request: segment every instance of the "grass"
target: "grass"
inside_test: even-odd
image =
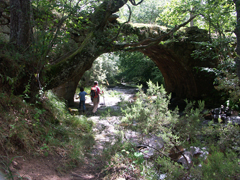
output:
[[[0,106],[0,152],[4,152],[7,159],[9,153],[28,154],[31,156],[45,156],[57,154],[61,151],[68,160],[63,166],[70,168],[74,164],[79,163],[86,153],[88,153],[94,143],[92,128],[93,123],[84,116],[72,116],[69,112],[64,102],[60,100],[50,91],[45,94],[45,98],[43,100],[39,100],[40,103],[34,104],[29,104],[23,101],[22,97],[13,96],[3,92],[1,94],[2,96]],[[0,160],[3,168],[7,168],[9,165]]]

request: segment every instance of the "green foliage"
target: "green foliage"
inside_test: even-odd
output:
[[[204,119],[203,115],[205,115],[203,113],[205,105],[203,101],[199,101],[198,104],[197,108],[193,108],[196,107],[195,102],[188,102],[186,99],[186,104],[187,104],[184,111],[183,112],[184,115],[180,117],[174,128],[176,132],[175,133],[179,136],[180,140],[181,141],[187,143],[185,144],[189,144],[189,142],[193,144],[196,143],[200,142],[199,141],[198,137],[202,134],[202,120]]]
[[[192,53],[192,57],[199,59],[203,61],[207,61],[209,59],[215,59],[218,64],[218,66],[213,68],[196,68],[197,70],[204,71],[212,72],[215,74],[216,78],[214,83],[215,87],[219,92],[219,95],[221,92],[223,101],[227,102],[229,102],[225,104],[228,108],[238,110],[240,105],[240,100],[239,93],[240,95],[239,83],[239,79],[236,74],[236,64],[234,60],[235,56],[235,47],[233,44],[234,40],[233,37],[229,36],[230,37],[223,36],[225,37],[219,37],[215,39],[213,39],[209,42],[199,42],[195,43],[198,44],[199,48]]]
[[[117,91],[113,90],[109,90],[108,92],[107,90],[107,95],[111,97],[115,97],[120,95],[121,93]]]
[[[240,149],[240,137],[239,130],[240,132],[240,127],[230,123],[226,126],[219,126],[217,129],[218,133],[219,131],[218,137],[219,135],[219,141],[217,143],[217,147],[218,147],[223,151],[229,149],[231,151],[233,151],[238,152]]]
[[[141,53],[137,52],[132,53],[124,52],[125,53],[105,54],[96,59],[91,69],[85,72],[80,82],[80,86],[87,86],[92,85],[92,82],[96,80],[103,85],[113,85],[122,82],[122,81],[127,82],[137,83],[146,85],[146,81],[150,80],[154,82],[154,83],[158,82],[160,84],[164,84],[164,79],[161,73],[158,68],[152,60],[145,56]]]
[[[142,175],[143,169],[143,165],[145,161],[143,157],[143,154],[139,152],[136,152],[136,149],[129,143],[123,143],[117,142],[115,145],[110,148],[107,149],[107,153],[108,155],[112,154],[112,155],[111,159],[107,163],[105,169],[107,173],[107,175],[103,178],[106,179],[106,180],[110,178],[110,177],[116,179],[121,177],[128,176],[140,179],[144,177]],[[108,158],[110,157],[105,157]]]
[[[84,73],[80,82],[79,83],[80,86],[92,86],[92,85],[94,81],[98,81],[100,85],[111,85],[116,83],[115,75],[119,73],[118,60],[119,58],[113,54],[109,53],[110,54],[104,54],[97,58],[94,62],[92,68]]]
[[[5,173],[6,171],[6,175],[4,177],[9,180],[14,180],[17,175],[14,175],[14,173],[11,168],[11,164],[13,163],[14,159],[18,158],[20,156],[16,156],[12,158],[10,158],[6,156],[0,156],[0,169],[2,169]],[[2,177],[1,170],[0,172],[0,177]],[[21,178],[19,175],[18,178]]]
[[[19,152],[27,152],[39,156],[43,155],[47,156],[56,153],[63,157],[67,158],[69,160],[64,164],[67,168],[73,162],[80,162],[84,155],[92,146],[95,143],[92,135],[92,125],[94,124],[85,117],[72,116],[68,111],[64,102],[60,101],[52,92],[48,92],[44,100],[43,101],[39,100],[40,104],[28,104],[20,97],[15,96],[11,99],[6,93],[2,98],[0,106],[0,125],[1,123],[0,132],[0,142],[2,151],[14,153]]]
[[[190,15],[200,15],[194,19],[194,25],[208,30],[211,32],[218,32],[218,35],[222,36],[226,31],[233,33],[234,28],[236,19],[236,17],[234,14],[235,9],[232,1],[225,0],[215,1],[211,1],[191,0],[172,0],[163,7],[162,8],[163,12],[161,13],[159,18],[157,19],[160,25],[165,25],[169,27],[173,27],[181,22],[183,22],[190,18]]]
[[[164,132],[172,137],[167,138],[173,138],[173,136],[170,132],[169,125],[172,124],[172,125],[176,123],[178,117],[177,110],[173,111],[168,109],[168,105],[170,100],[170,96],[166,92],[162,86],[154,85],[150,80],[148,83],[149,88],[146,94],[141,89],[139,86],[140,91],[137,95],[137,98],[134,104],[130,106],[123,110],[125,117],[121,120],[125,123],[129,123],[132,128],[141,132],[144,134],[149,134],[149,133],[158,135]]]
[[[76,33],[73,29],[73,23],[76,29],[86,30],[86,27],[91,26],[89,18],[84,18],[93,11],[93,6],[99,4],[99,2],[90,1],[81,1],[77,2],[72,0],[68,1],[49,1],[45,0],[41,1],[35,0],[31,2],[31,12],[29,12],[29,17],[31,13],[31,27],[35,28],[27,30],[32,33],[28,47],[21,52],[21,48],[16,48],[13,43],[9,44],[1,42],[1,51],[0,53],[2,65],[5,69],[1,69],[1,79],[5,86],[7,80],[13,88],[15,94],[22,94],[26,87],[32,92],[30,93],[23,93],[32,98],[38,90],[37,85],[35,77],[39,76],[41,73],[41,83],[45,84],[46,83],[45,75],[43,71],[59,62],[58,58],[76,49],[79,45],[71,39],[70,33]],[[59,70],[58,66],[54,70]],[[83,34],[80,32],[76,34]],[[84,11],[82,8],[84,5]]]
[[[166,4],[166,0],[162,1],[154,0],[145,0],[147,1],[143,1],[139,6],[128,5],[130,6],[132,11],[131,22],[136,23],[155,24],[157,18],[162,12],[161,6],[165,5]],[[128,9],[125,5],[124,7],[120,9],[119,16],[120,14],[120,19],[122,19],[125,21],[127,20],[129,15]]]
[[[209,1],[206,3],[201,5],[199,9],[199,13],[203,16],[203,20],[205,23],[203,24],[204,28],[209,29],[211,32],[216,31],[221,36],[227,32],[230,32],[230,35],[234,30],[234,29],[236,18],[235,14],[234,16],[235,8],[233,2],[226,0],[222,0],[217,2],[213,1]]]
[[[96,10],[96,6],[102,2],[86,1],[62,1],[34,0],[32,3],[34,11],[32,20],[33,34],[32,41],[28,48],[22,54],[10,44],[5,47],[1,47],[1,64],[0,85],[5,87],[0,91],[1,100],[0,107],[0,151],[16,153],[22,150],[29,153],[46,156],[55,152],[64,157],[70,158],[71,162],[68,161],[68,167],[74,167],[76,160],[80,159],[90,149],[94,142],[92,135],[92,122],[83,117],[70,116],[65,104],[49,91],[44,100],[37,99],[40,104],[27,104],[21,97],[13,95],[14,89],[26,98],[37,92],[35,76],[42,71],[43,67],[48,67],[59,62],[58,58],[77,48],[78,44],[70,40],[70,33],[81,35],[90,30],[93,25],[87,17]],[[187,170],[178,164],[173,163],[170,159],[159,154],[156,162],[148,162],[143,159],[143,154],[135,148],[123,145],[119,143],[114,151],[119,150],[110,164],[113,168],[117,165],[119,170],[124,163],[124,169],[135,177],[153,178],[158,172],[167,174],[167,179],[188,178],[205,179],[236,178],[239,171],[239,167],[236,154],[239,150],[239,128],[232,125],[224,126],[211,123],[207,126],[201,126],[204,103],[200,101],[198,109],[193,102],[188,102],[183,116],[179,117],[177,109],[171,112],[168,108],[170,99],[163,87],[156,86],[151,82],[163,84],[163,77],[153,62],[139,53],[123,53],[118,57],[114,55],[108,57],[104,55],[93,66],[92,72],[86,73],[85,82],[92,82],[97,79],[101,84],[115,83],[122,80],[137,83],[143,83],[150,79],[147,95],[140,89],[135,103],[124,107],[123,112],[125,116],[122,121],[127,124],[127,128],[140,132],[144,135],[154,134],[163,137],[166,144],[162,153],[167,153],[171,147],[182,144],[188,147],[192,145],[206,146],[212,151],[206,164],[202,163],[202,168],[191,168]],[[218,71],[223,69],[229,71],[218,79],[218,89],[227,91],[229,108],[239,109],[239,81],[233,73],[227,74],[232,71],[225,66],[234,55],[232,52],[235,47],[228,43],[234,41],[230,38],[235,27],[235,18],[233,2],[225,0],[204,2],[197,0],[180,1],[175,0],[165,9],[160,7],[166,2],[152,0],[145,1],[141,9],[133,8],[133,22],[157,23],[172,27],[189,18],[190,14],[201,14],[195,22],[198,26],[208,29],[209,33],[216,33],[219,39],[213,40],[201,49],[194,52],[194,56],[204,60],[215,58],[222,61]],[[136,41],[136,36],[121,37],[120,41]],[[105,32],[112,35],[117,32],[117,27]],[[211,149],[211,145],[219,146],[222,153],[217,149]],[[9,163],[5,163],[4,167],[9,168]],[[105,114],[110,115],[110,109]],[[155,170],[160,166],[160,171]]]
[[[164,179],[168,180],[172,180],[176,179],[181,180],[179,179],[184,179],[186,174],[185,174],[186,172],[184,170],[183,166],[182,166],[177,163],[172,162],[170,158],[166,157],[160,157],[162,158],[157,158],[156,163],[160,165],[161,165],[161,172],[165,177]]]
[[[191,9],[192,3],[196,4],[196,1],[192,1],[190,0],[186,1],[176,0],[172,0],[165,4],[165,6],[159,8],[164,12],[161,13],[157,19],[157,22],[161,24],[159,25],[163,25],[169,27],[173,27],[176,25],[180,24],[180,22],[182,22],[186,21],[189,17],[189,12]]]
[[[209,59],[217,59],[219,62],[219,69],[221,68],[225,68],[229,63],[230,60],[231,62],[231,58],[234,57],[234,47],[232,44],[234,41],[235,40],[231,37],[226,37],[224,38],[219,38],[211,40],[211,42],[196,42],[194,43],[198,45],[198,49],[194,50],[192,54],[190,55],[195,59],[199,59],[203,61],[207,61]]]
[[[164,79],[160,71],[153,61],[139,52],[125,52],[119,54],[119,62],[120,60],[119,66],[121,73],[117,74],[118,79],[122,78],[121,79],[126,82],[132,82],[138,84],[142,84],[146,85],[146,81],[150,80],[154,83],[164,84]]]
[[[231,68],[229,73],[226,69],[226,71],[222,71],[223,73],[223,75],[219,75],[217,79],[217,86],[215,86],[216,89],[220,91],[222,91],[221,90],[225,92],[226,100],[226,106],[230,108],[231,109],[235,110],[239,110],[240,108],[240,81],[236,74],[234,73],[232,73]]]
[[[202,178],[205,179],[213,180],[224,179],[234,179],[239,172],[240,170],[239,164],[239,160],[236,153],[230,152],[229,152],[225,154],[221,152],[217,151],[213,151],[213,153],[208,157],[207,162],[208,163],[203,163],[202,170]],[[213,149],[216,149],[214,146]]]
[[[208,125],[204,125],[203,121],[204,111],[204,102],[200,101],[198,102],[198,106],[193,102],[186,101],[187,106],[180,117],[177,110],[171,111],[167,108],[169,104],[169,97],[163,88],[148,82],[149,89],[146,94],[140,89],[135,102],[123,108],[124,116],[122,120],[124,123],[126,129],[130,129],[140,133],[146,137],[151,134],[160,136],[164,142],[164,148],[155,152],[155,160],[149,159],[141,160],[141,153],[132,146],[126,146],[122,149],[119,149],[117,159],[113,161],[112,168],[114,168],[114,163],[119,162],[120,164],[131,163],[131,167],[135,167],[141,171],[140,179],[145,175],[151,179],[156,179],[161,176],[168,180],[177,179],[186,179],[190,178],[195,179],[209,179],[234,178],[239,177],[239,167],[238,153],[240,145],[239,138],[239,127],[231,124],[226,125],[210,123]],[[193,147],[203,148],[207,155],[200,157],[196,157],[192,159],[192,163],[184,166],[174,162],[169,153],[171,148],[181,145],[190,153],[193,153],[191,149]],[[139,159],[134,159],[133,155],[139,155]],[[131,161],[127,160],[131,157]],[[140,162],[138,166],[134,166]]]
[[[56,118],[58,119],[59,123],[61,123],[74,131],[72,131],[69,132],[70,134],[73,133],[73,136],[76,132],[79,135],[81,135],[81,133],[87,133],[91,132],[92,125],[92,121],[88,121],[86,117],[78,117],[70,115],[66,107],[66,104],[63,102],[58,100],[58,99],[53,93],[49,92],[48,91],[49,104],[47,104],[51,107],[51,111]],[[79,130],[79,132],[78,132],[73,129]]]

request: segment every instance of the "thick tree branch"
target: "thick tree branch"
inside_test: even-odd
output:
[[[129,15],[128,20],[121,25],[117,34],[111,41],[111,43],[115,40],[116,40],[120,33],[122,28],[125,24],[130,22],[132,12],[130,6],[127,4],[126,4],[129,10]]]
[[[93,35],[93,32],[90,32],[86,37],[82,44],[81,45],[81,46],[65,55],[61,57],[56,61],[59,63],[60,63],[67,60],[72,58],[78,54],[84,49],[91,39]]]
[[[91,18],[93,20],[92,24],[96,24],[88,34],[85,39],[80,46],[80,47],[70,53],[69,53],[63,57],[60,57],[57,61],[59,62],[67,60],[72,58],[78,54],[87,46],[91,39],[94,35],[96,32],[97,34],[98,30],[100,35],[103,30],[104,26],[105,26],[110,15],[115,12],[126,3],[127,3],[127,0],[119,0],[115,1],[104,1],[95,11]],[[98,22],[99,20],[100,18],[100,22]]]
[[[186,25],[192,20],[198,16],[196,15],[192,17],[187,21],[177,26],[176,26],[167,33],[164,34],[156,38],[148,38],[140,42],[136,43],[132,43],[116,44],[112,45],[113,49],[116,50],[135,51],[133,50],[143,49],[147,48],[155,44],[157,44],[163,40],[166,37],[172,34],[178,30],[182,27]]]
[[[135,0],[128,0],[130,1],[132,5],[136,6],[142,3],[144,0],[139,1],[141,2],[136,3]]]
[[[47,50],[44,55],[43,58],[46,58],[46,56],[50,51],[58,36],[58,34],[60,30],[60,29],[65,21],[66,20],[70,17],[71,17],[74,12],[75,11],[71,11],[69,15],[65,16],[64,17],[64,12],[61,19],[57,25],[54,31],[53,32],[55,31],[54,37],[53,37],[48,46]],[[79,3],[80,3],[81,0],[78,0],[78,1],[73,9],[77,8]]]
[[[49,53],[52,47],[58,36],[58,32],[59,32],[61,27],[64,22],[69,16],[66,16],[62,18],[58,24],[53,32],[55,32],[54,35],[54,36],[50,42],[46,51],[43,57],[45,59],[47,54]]]
[[[83,42],[80,46],[80,47],[70,53],[66,56],[62,57],[57,60],[59,62],[67,60],[72,58],[81,52],[88,44],[95,33],[100,32],[99,34],[101,34],[102,31],[106,24],[108,19],[111,14],[118,11],[123,5],[127,3],[127,0],[123,0],[109,1],[106,0],[97,8],[91,18],[93,19],[93,22],[91,23],[95,24],[95,25],[90,33],[88,33],[88,34]],[[131,15],[131,10],[129,6],[128,6],[130,13],[128,21],[123,24],[129,23]],[[120,32],[119,31],[115,38],[111,41],[111,43],[117,38]],[[138,3],[134,5],[136,5],[140,4],[143,0]],[[120,31],[122,27],[121,25],[120,29]],[[101,19],[100,21],[99,23],[99,19]]]

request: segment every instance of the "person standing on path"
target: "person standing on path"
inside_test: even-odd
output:
[[[85,104],[85,99],[86,101],[85,96],[86,95],[88,94],[85,92],[83,87],[80,87],[80,91],[79,96],[80,100],[79,105],[79,112],[81,109],[81,104],[83,107],[83,111],[84,113],[86,109]]]
[[[103,92],[103,91],[101,92],[100,88],[98,86],[98,82],[96,81],[94,81],[94,85],[91,89],[91,99],[93,103],[93,108],[92,113],[95,114],[97,110],[100,98],[99,99],[99,94],[102,94]]]

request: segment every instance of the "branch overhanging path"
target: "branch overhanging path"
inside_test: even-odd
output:
[[[131,43],[115,44],[111,45],[113,46],[113,49],[120,50],[131,51],[135,51],[139,49],[144,49],[149,47],[153,45],[155,45],[159,43],[166,37],[172,34],[178,30],[182,27],[186,26],[187,24],[195,18],[198,16],[196,15],[195,15],[185,22],[177,26],[176,26],[167,33],[164,34],[159,36],[156,38],[148,38],[143,40],[143,41],[135,43]]]
[[[104,43],[104,40],[108,40],[107,39],[108,34],[104,34],[104,31],[107,24],[108,18],[114,13],[118,11],[121,7],[127,3],[127,0],[119,0],[117,1],[105,1],[96,8],[95,12],[91,16],[92,20],[91,25],[89,30],[85,36],[84,40],[80,43],[78,47],[69,52],[54,60],[55,64],[58,68],[57,67],[58,71],[63,71],[66,69],[69,71],[65,72],[65,76],[60,78],[61,80],[54,78],[50,77],[54,83],[50,83],[52,84],[47,87],[52,88],[57,87],[67,81],[79,75],[75,70],[76,68],[79,73],[81,69],[84,70],[84,66],[89,63],[93,62],[95,58],[104,53],[112,52],[121,50],[128,51],[135,51],[146,48],[157,44],[163,40],[163,39],[172,34],[187,24],[197,16],[192,16],[189,20],[175,27],[168,32],[164,33],[159,36],[155,38],[147,38],[139,42],[129,43],[123,43],[115,44],[123,26],[127,24],[130,19],[131,15],[131,11],[127,22],[121,24],[114,38],[110,39]],[[54,74],[56,67],[52,66],[49,66],[47,71]],[[91,55],[90,59],[82,53],[82,52],[87,51]],[[139,5],[141,1],[139,3],[135,3],[135,1],[129,1],[134,5]],[[80,56],[82,58],[75,58]],[[91,50],[95,48],[92,52]],[[86,59],[83,61],[84,57]]]

